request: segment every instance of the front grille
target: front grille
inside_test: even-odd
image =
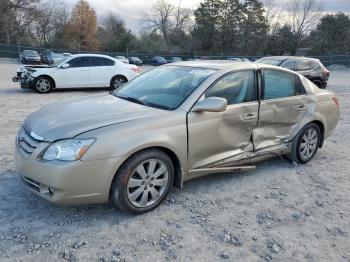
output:
[[[18,134],[16,140],[17,147],[20,152],[23,156],[28,156],[32,154],[39,145],[41,142],[38,140],[37,140],[28,134],[24,128],[21,128],[21,129]]]

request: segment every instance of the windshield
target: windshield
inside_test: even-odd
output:
[[[39,52],[30,50],[27,50],[23,51],[23,54],[28,55],[38,55],[38,53]]]
[[[274,59],[266,59],[262,58],[264,59],[260,59],[255,62],[260,63],[271,65],[277,66],[281,64],[282,60]]]
[[[57,67],[64,64],[65,63],[72,58],[70,57],[66,57],[62,56],[62,60],[60,60],[54,63],[53,66],[57,66]]]
[[[182,104],[189,95],[204,81],[216,71],[212,69],[175,66],[165,66],[163,67],[159,67],[142,74],[118,90],[113,93],[117,97],[148,106],[171,110],[175,109]]]

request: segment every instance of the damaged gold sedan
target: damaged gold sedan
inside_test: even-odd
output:
[[[254,168],[254,163],[276,155],[288,155],[292,161],[303,164],[311,160],[323,143],[336,127],[339,116],[339,102],[332,92],[320,89],[304,77],[292,71],[268,65],[222,61],[172,63],[146,72],[112,93],[85,97],[58,102],[43,107],[25,120],[16,138],[15,164],[22,181],[31,191],[49,201],[60,204],[83,204],[112,202],[126,212],[141,213],[154,209],[164,200],[173,185],[181,187],[185,181],[212,173],[222,173]]]

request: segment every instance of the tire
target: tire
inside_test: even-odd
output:
[[[33,87],[38,93],[43,94],[51,92],[51,89],[52,91],[54,85],[52,80],[51,79],[47,77],[39,76],[35,81]]]
[[[128,82],[126,78],[122,76],[114,76],[111,81],[110,84],[110,89],[113,90],[119,89],[121,86]]]
[[[321,133],[320,129],[318,125],[314,123],[309,123],[296,135],[293,141],[292,151],[290,157],[293,162],[300,164],[304,164],[310,161],[314,157],[317,152],[320,145],[321,139]]]
[[[136,154],[128,159],[121,167],[116,174],[111,187],[111,198],[113,203],[119,208],[125,212],[130,213],[139,214],[151,211],[161,204],[168,194],[172,186],[174,178],[174,167],[172,161],[168,155],[161,151],[157,150],[148,150]]]
[[[319,80],[315,80],[313,81],[312,81],[317,87],[322,88],[323,86],[321,81]]]

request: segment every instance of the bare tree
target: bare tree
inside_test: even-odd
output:
[[[262,1],[265,11],[265,15],[269,28],[269,34],[274,36],[277,32],[285,22],[283,18],[282,11],[281,7],[277,5],[275,0],[264,0]]]
[[[38,43],[46,45],[50,41],[54,34],[60,21],[65,19],[64,12],[65,14],[65,8],[62,2],[58,0],[54,0],[50,1],[47,1],[41,4],[36,11],[35,19],[34,24],[34,29],[35,35],[38,40]]]
[[[164,39],[165,43],[169,46],[172,38],[176,37],[179,34],[187,30],[190,24],[191,20],[192,10],[182,7],[182,3],[180,0],[177,6],[171,4],[165,0],[159,0],[155,5],[152,12],[150,14],[146,14],[146,21],[151,29],[155,30],[160,32]]]
[[[167,45],[169,44],[169,39],[168,35],[170,30],[171,24],[171,16],[174,10],[174,6],[169,3],[165,0],[160,0],[154,5],[152,14],[148,15],[146,15],[146,20],[154,30],[159,30],[161,33]]]
[[[189,26],[191,22],[192,10],[187,8],[182,8],[181,3],[182,5],[182,1],[179,1],[179,3],[177,7],[174,11],[174,19],[175,21],[173,30],[174,32],[185,31]]]
[[[16,41],[26,33],[30,31],[30,27],[33,20],[33,10],[37,9],[38,3],[42,0],[0,0],[0,34],[2,34],[4,38],[6,43],[10,43]]]
[[[322,6],[321,2],[318,0],[291,0],[290,7],[288,11],[288,23],[290,24],[294,37],[294,41],[293,46],[292,53],[294,56],[300,45],[303,41],[305,36],[313,29],[315,28],[321,16]]]

